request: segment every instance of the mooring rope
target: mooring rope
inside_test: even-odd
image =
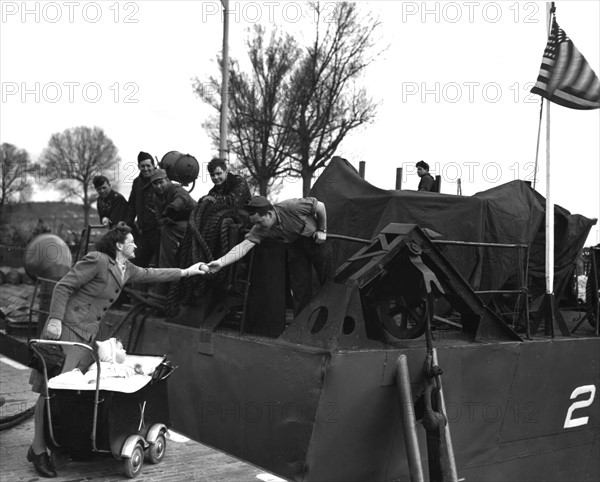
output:
[[[185,268],[197,262],[210,262],[228,252],[230,248],[229,237],[229,229],[231,225],[241,222],[240,218],[234,210],[222,204],[206,200],[199,203],[190,214],[188,225],[178,251],[178,267]],[[186,306],[191,301],[204,293],[208,282],[212,283],[222,281],[226,275],[226,270],[222,270],[214,275],[207,275],[184,278],[178,282],[172,284],[167,297],[166,314],[171,315],[176,314],[180,304]]]

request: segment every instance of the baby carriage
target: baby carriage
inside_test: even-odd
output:
[[[127,363],[139,365],[141,373],[127,378],[102,378],[99,359],[91,347],[83,343],[32,339],[29,345],[42,361],[44,375],[46,382],[46,423],[45,430],[47,445],[52,449],[80,456],[86,456],[92,453],[106,454],[123,460],[125,474],[130,478],[136,477],[141,471],[145,459],[151,463],[159,463],[165,455],[169,416],[167,385],[166,381],[174,369],[164,356],[127,355]],[[41,344],[78,346],[91,351],[97,368],[95,382],[89,383],[78,370],[64,373],[49,380],[43,356],[36,348]]]

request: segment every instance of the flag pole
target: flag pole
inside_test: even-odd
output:
[[[551,102],[573,109],[588,110],[600,108],[600,80],[588,63],[556,21],[556,10],[554,2],[547,2],[548,30],[548,38],[537,80],[531,92],[546,98],[546,173],[545,248],[545,290],[540,303],[534,302],[538,307],[534,322],[531,327],[531,333],[535,334],[542,321],[544,321],[546,335],[554,337],[554,324],[558,326],[563,336],[571,335],[559,309],[554,293],[555,263],[555,208],[552,198],[551,157]]]
[[[544,329],[545,335],[554,337],[554,325],[556,324],[560,330],[563,336],[570,336],[570,333],[560,312],[553,291],[554,281],[554,205],[552,201],[551,178],[551,167],[550,162],[551,158],[550,143],[551,126],[550,119],[550,108],[551,102],[546,102],[546,186],[545,249],[545,271],[546,291],[539,305],[533,325],[531,327],[531,334],[535,335],[542,320],[544,321]],[[552,27],[555,10],[554,2],[547,2],[548,36],[550,36]]]
[[[221,105],[220,120],[220,132],[219,157],[226,160],[228,156],[228,145],[227,141],[228,135],[227,125],[228,113],[228,79],[229,75],[228,64],[228,43],[229,21],[229,0],[221,0],[224,18],[223,27],[222,67]]]
[[[545,272],[546,290],[546,294],[553,295],[554,273],[554,208],[551,196],[552,192],[551,190],[550,137],[551,130],[550,125],[551,102],[547,102],[546,105],[546,215],[545,219],[546,249],[545,253],[546,267]],[[554,13],[554,2],[547,2],[547,14],[548,36],[550,35],[552,26],[552,17]]]

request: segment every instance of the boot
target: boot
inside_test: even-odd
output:
[[[32,447],[30,445],[27,455],[27,461],[32,462],[37,473],[43,477],[50,478],[57,477],[57,473],[51,465],[47,452],[44,451],[42,454],[36,455],[33,451]]]

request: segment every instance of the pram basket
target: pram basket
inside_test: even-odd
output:
[[[94,350],[88,345],[75,342],[33,339],[29,343],[32,350],[40,356],[42,362],[45,385],[44,391],[46,416],[45,430],[47,443],[52,450],[80,455],[91,453],[111,454],[118,459],[123,459],[126,476],[131,478],[139,475],[145,458],[152,463],[159,463],[165,455],[168,428],[170,424],[167,387],[166,381],[174,369],[164,356],[127,355],[128,359],[144,366],[144,372],[152,375],[139,375],[118,379],[101,379],[101,364]],[[82,348],[91,352],[97,369],[95,384],[75,382],[76,377],[69,378],[63,375],[83,375],[79,373],[69,372],[49,380],[43,355],[35,348],[41,344],[50,344]]]

